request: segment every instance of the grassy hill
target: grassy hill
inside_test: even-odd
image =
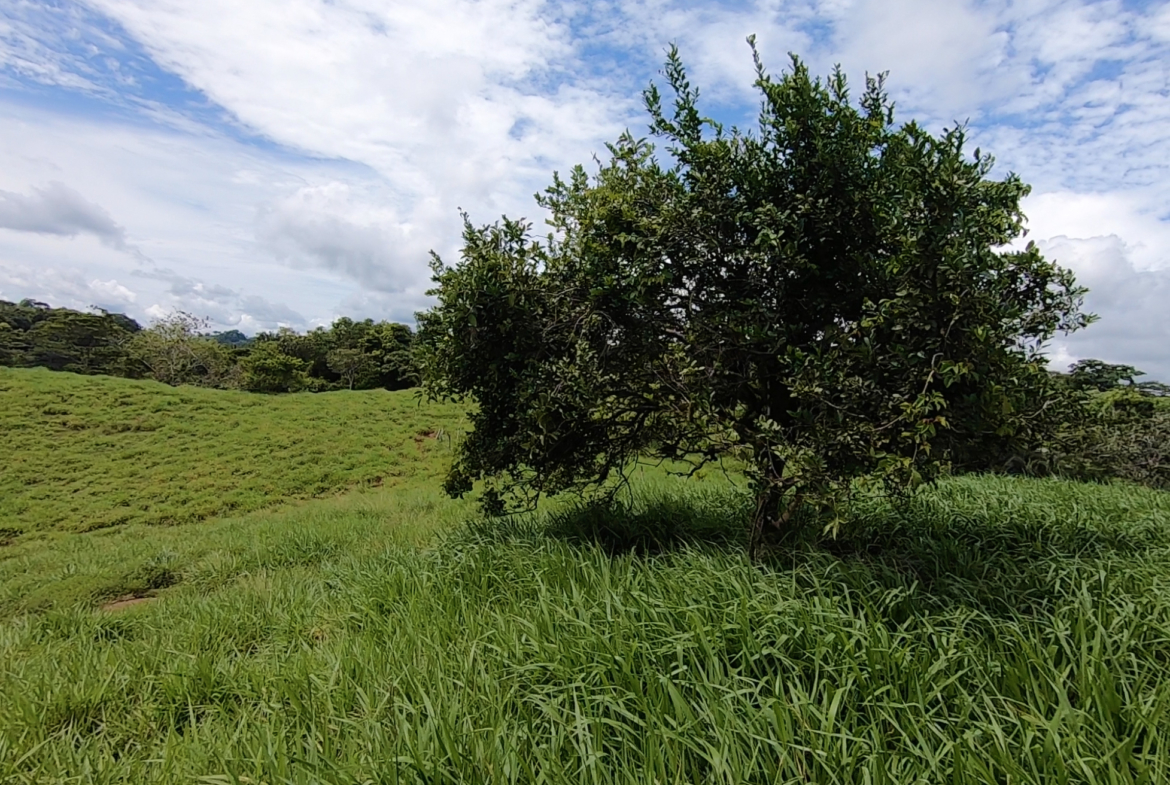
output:
[[[456,407],[419,406],[412,392],[371,391],[268,396],[191,387],[174,388],[150,382],[0,367],[0,431],[4,436],[5,465],[0,475],[0,525],[9,540],[23,532],[45,530],[88,531],[131,523],[172,525],[260,509],[298,499],[321,497],[354,486],[426,481],[442,468],[432,457],[441,449],[436,433],[459,431],[463,415]]]
[[[94,478],[77,501],[7,507],[5,525],[25,532],[0,550],[0,783],[157,783],[1161,783],[1170,777],[1170,495],[1138,488],[974,477],[955,478],[897,508],[879,499],[863,503],[840,540],[792,548],[759,565],[746,562],[740,535],[748,505],[734,486],[718,478],[687,484],[648,471],[638,477],[632,500],[605,511],[561,503],[537,515],[501,522],[479,522],[471,505],[442,498],[435,479],[447,459],[440,442],[414,438],[426,429],[459,427],[459,412],[415,407],[409,396],[366,394],[258,398],[33,372],[3,372],[3,417],[19,424],[19,461],[0,464],[4,494],[43,474],[38,493],[64,489],[74,474],[54,468],[53,453],[75,455],[74,471]],[[168,471],[171,483],[201,475],[221,478],[199,498],[245,491],[261,510],[246,514],[214,512],[151,519],[152,486],[131,465]],[[296,455],[333,456],[350,468],[336,472],[308,461],[291,470],[323,485],[294,492],[305,501],[282,506],[285,470]],[[100,424],[139,421],[173,429],[170,438],[107,442],[134,432]],[[100,529],[77,521],[108,520],[120,493],[142,517]],[[100,458],[125,481],[107,484],[79,458],[112,444]],[[209,463],[251,472],[192,474]]]

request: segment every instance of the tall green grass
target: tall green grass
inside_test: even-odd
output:
[[[418,431],[443,425],[439,410],[404,409],[390,395],[261,398],[20,371],[0,377],[28,417],[0,411],[19,426],[20,462],[0,464],[0,485],[7,493],[42,471],[41,495],[8,505],[4,524],[21,532],[0,548],[0,783],[26,783],[1152,783],[1170,780],[1170,495],[1129,486],[981,477],[955,478],[897,505],[874,499],[859,501],[839,539],[795,544],[750,564],[743,542],[751,500],[721,478],[691,484],[640,471],[630,495],[605,508],[562,502],[529,516],[483,522],[470,505],[442,498],[436,483],[446,457],[436,440],[417,442]],[[149,515],[101,529],[67,522],[103,519],[123,493],[143,504],[157,489],[130,465],[189,467],[224,460],[252,467],[270,486],[226,479],[216,493],[247,490],[265,510],[175,517],[183,526],[161,526]],[[400,456],[398,484],[280,505],[285,452],[264,448],[295,436],[308,456],[355,451],[352,480],[384,458],[371,445]],[[106,442],[101,423],[147,419],[155,406],[172,407],[166,438]],[[73,495],[52,454],[97,457],[86,492]],[[124,595],[151,599],[115,612],[102,605]],[[214,424],[232,416],[249,425],[229,432]],[[113,415],[100,400],[131,399]],[[101,471],[123,478],[121,483],[101,483]],[[63,428],[72,416],[87,427]]]
[[[755,782],[1152,783],[1170,781],[1170,534],[1167,496],[1130,488],[972,478],[953,481],[898,508],[873,501],[833,549],[806,545],[751,566],[735,541],[743,502],[732,488],[644,481],[635,500],[599,534],[592,511],[568,508],[499,525],[441,526],[438,540],[422,548],[377,535],[377,525],[328,526],[308,512],[289,522],[283,537],[241,552],[233,566],[205,559],[157,603],[110,615],[82,607],[20,617],[0,632],[0,778],[14,782],[434,783],[439,782]],[[420,494],[385,526],[456,511]],[[704,545],[722,529],[724,544]]]

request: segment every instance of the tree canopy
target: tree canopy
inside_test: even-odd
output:
[[[896,126],[882,77],[870,78],[855,104],[841,70],[817,80],[796,56],[781,77],[770,76],[755,55],[761,108],[754,132],[729,129],[703,116],[676,49],[664,68],[674,99],[668,108],[653,85],[644,94],[653,136],[666,143],[663,157],[649,141],[622,134],[592,177],[579,165],[536,198],[549,214],[550,234],[538,238],[524,219],[477,226],[466,215],[461,256],[453,266],[433,257],[435,307],[419,316],[417,362],[428,397],[473,400],[472,430],[459,449],[445,489],[460,496],[482,480],[484,506],[494,514],[530,506],[543,493],[603,486],[639,455],[703,463],[734,457],[744,467],[757,496],[756,533],[769,524],[788,530],[804,509],[830,511],[861,477],[895,493],[936,477],[950,465],[971,463],[1039,437],[1052,384],[1041,350],[1047,338],[1093,320],[1080,311],[1084,289],[1035,247],[1005,249],[1024,232],[1020,202],[1030,189],[1014,174],[991,180],[992,156],[977,150],[968,155],[962,126],[934,135],[914,122]]]
[[[42,302],[26,299],[15,303],[0,300],[0,365],[17,366],[21,365],[42,366],[53,370],[92,374],[124,375],[129,373],[125,346],[141,329],[139,324],[125,315],[97,309],[95,314],[63,308],[53,308]]]

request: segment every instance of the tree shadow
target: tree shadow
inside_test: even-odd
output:
[[[752,500],[743,493],[728,491],[713,491],[705,493],[664,494],[624,501],[615,500],[593,503],[579,503],[550,514],[545,518],[544,535],[571,544],[596,546],[613,556],[629,554],[644,556],[660,555],[690,547],[706,547],[730,550],[745,550],[747,545],[747,526],[750,516]]]
[[[1170,527],[1113,518],[1092,522],[1043,514],[1043,498],[1001,504],[992,499],[978,508],[953,502],[944,495],[924,492],[901,503],[872,499],[853,506],[838,536],[822,535],[815,524],[805,528],[803,537],[767,547],[757,560],[760,570],[783,574],[811,591],[824,590],[826,580],[841,589],[911,594],[917,599],[907,607],[938,610],[960,606],[1003,617],[1050,613],[1057,603],[1068,600],[1070,588],[1091,585],[1094,593],[1137,590],[1124,584],[1145,579],[1126,570],[1105,570],[1107,566],[1153,551],[1170,551]],[[532,536],[545,537],[575,545],[598,547],[613,556],[653,557],[695,547],[746,555],[752,499],[742,491],[722,491],[655,496],[631,501],[573,505],[523,527]]]
[[[1149,577],[1125,567],[1144,554],[1170,549],[1170,527],[1103,521],[1093,524],[1080,520],[1061,521],[1035,513],[1026,505],[1008,508],[991,505],[982,510],[954,510],[941,498],[923,495],[901,505],[888,505],[856,514],[837,538],[822,537],[803,553],[814,551],[834,561],[834,578],[849,587],[873,586],[913,592],[926,606],[938,609],[962,606],[1000,617],[1045,615],[1086,587],[1095,597],[1141,591],[1135,584]],[[768,554],[770,564],[792,564],[793,552]]]

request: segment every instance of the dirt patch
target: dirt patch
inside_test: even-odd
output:
[[[147,596],[125,595],[101,605],[98,609],[105,612],[116,612],[146,604],[155,601],[157,597]]]
[[[424,443],[428,440],[434,440],[436,432],[424,430],[416,433],[413,437],[413,441],[420,454],[424,452]]]

